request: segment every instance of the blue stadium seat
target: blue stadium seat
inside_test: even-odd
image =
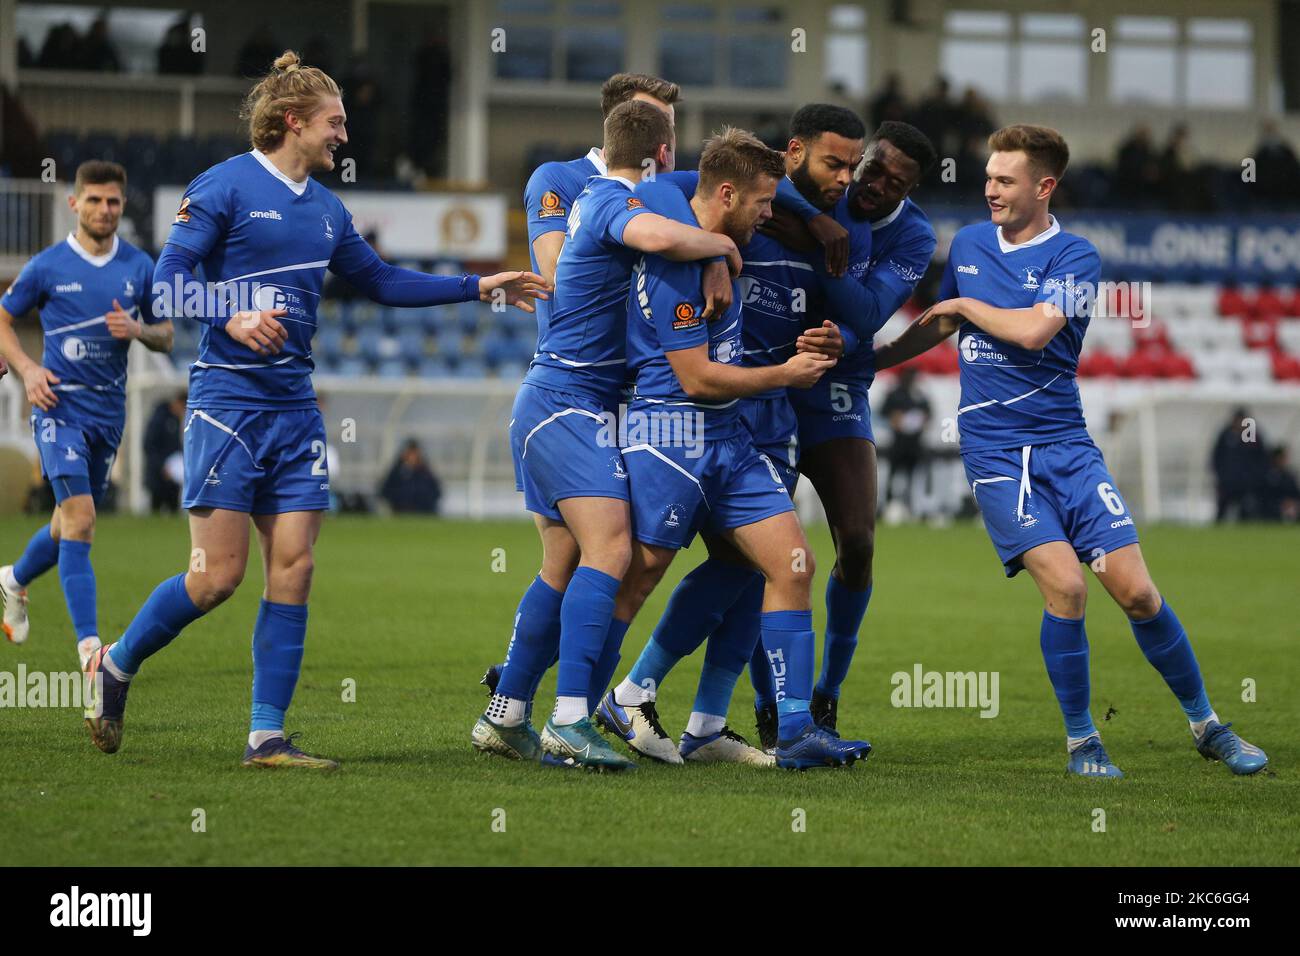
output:
[[[379,313],[379,318],[380,326],[386,334],[396,334],[402,324],[401,314],[403,310],[392,307],[381,307]]]
[[[421,329],[408,327],[400,330],[397,336],[402,356],[409,361],[418,360],[425,353],[425,334]]]
[[[56,164],[56,174],[63,178],[71,179],[81,155],[82,147],[80,134],[71,130],[50,130],[44,137],[48,155],[54,159]]]
[[[333,324],[322,326],[318,331],[315,340],[314,351],[332,361],[341,357],[343,353],[344,333],[341,327]]]
[[[381,378],[390,379],[407,377],[408,371],[408,363],[400,359],[388,359],[379,363],[376,369],[376,374]]]
[[[448,366],[445,360],[439,356],[430,356],[419,360],[417,374],[423,378],[439,378],[448,375]]]
[[[83,142],[82,159],[98,159],[110,161],[121,161],[126,158],[117,134],[103,129],[89,132]]]

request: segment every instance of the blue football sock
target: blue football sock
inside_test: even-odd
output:
[[[615,617],[611,620],[604,647],[593,669],[592,680],[588,694],[588,709],[589,715],[593,714],[608,689],[620,659],[621,646],[630,624]]]
[[[657,693],[665,677],[683,656],[665,649],[653,635],[634,664],[627,679],[639,687]]]
[[[34,579],[56,565],[59,559],[59,543],[51,534],[48,524],[42,526],[30,539],[23,553],[13,565],[14,578],[20,587],[25,587]]]
[[[1097,732],[1090,711],[1089,649],[1083,619],[1073,620],[1060,618],[1044,611],[1040,632],[1040,645],[1048,674],[1063,714],[1067,735],[1071,739],[1085,738]]]
[[[254,672],[250,731],[283,730],[285,715],[293,696],[303,660],[308,616],[308,606],[276,603],[262,599],[252,638]]]
[[[838,699],[841,686],[848,672],[858,641],[858,633],[872,594],[871,584],[863,591],[851,590],[832,573],[828,578],[825,596],[827,613],[821,672],[816,688],[819,693]]]
[[[813,688],[813,662],[815,642],[811,610],[783,610],[761,612],[761,641],[767,653],[775,685],[779,724],[778,737],[787,740],[799,735],[812,720],[809,711]]]
[[[188,625],[204,613],[194,603],[185,589],[186,573],[182,573],[159,584],[136,615],[119,641],[111,647],[110,656],[113,662],[124,674],[135,674],[143,661],[166,646]]]
[[[496,692],[504,696],[518,699],[531,700],[544,673],[551,666],[558,650],[561,626],[560,614],[564,593],[549,586],[539,575],[532,582],[519,603],[505,661]]]
[[[580,566],[576,570],[564,595],[561,608],[560,656],[557,681],[557,697],[586,699],[590,689],[594,670],[604,646],[610,627],[619,580],[590,566]]]
[[[1159,612],[1152,618],[1145,620],[1130,620],[1132,630],[1143,653],[1160,674],[1178,699],[1190,722],[1207,720],[1213,712],[1209,702],[1197,661],[1186,632],[1168,602],[1164,601]]]
[[[96,581],[90,559],[91,542],[62,539],[59,545],[59,573],[69,614],[78,640],[98,635],[96,607]]]
[[[665,610],[652,636],[661,647],[682,657],[692,654],[719,626],[728,610],[743,593],[752,580],[759,580],[760,595],[762,577],[749,568],[709,558],[684,577],[673,590]]]
[[[710,635],[693,708],[694,712],[723,717],[727,715],[737,681],[752,657],[754,646],[758,644],[758,629],[756,620],[748,628],[724,627]]]

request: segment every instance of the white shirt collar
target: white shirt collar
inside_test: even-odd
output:
[[[619,182],[625,185],[629,191],[635,191],[637,184],[632,181],[620,176],[612,176],[607,174],[603,174],[596,178],[601,178]]]
[[[586,157],[597,170],[600,175],[606,175],[608,170],[600,147],[592,147]]]
[[[1060,226],[1054,216],[1049,215],[1050,224],[1047,229],[1033,237],[1021,243],[1011,243],[1005,240],[1001,225],[997,229],[997,235],[1000,251],[1004,254],[1040,244],[1060,233]]]
[[[908,200],[905,197],[890,214],[878,221],[871,223],[871,229],[874,231],[889,225],[897,219],[901,214]]]
[[[119,248],[119,238],[115,233],[109,251],[100,255],[92,255],[76,240],[75,233],[68,233],[67,243],[76,254],[90,264],[96,267],[103,267],[116,256]]]
[[[292,190],[296,195],[301,196],[306,190],[310,181],[310,177],[300,181],[293,180],[277,168],[271,160],[260,149],[254,148],[250,151],[254,157],[266,170]]]

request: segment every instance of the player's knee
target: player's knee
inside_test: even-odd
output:
[[[314,558],[311,551],[307,550],[291,556],[276,565],[274,571],[278,584],[292,591],[304,593],[309,592],[314,570]]]
[[[838,542],[837,559],[841,579],[854,590],[864,590],[871,582],[874,551],[874,531],[863,531],[841,536]]]
[[[1161,598],[1153,583],[1148,581],[1136,587],[1120,596],[1120,603],[1125,613],[1130,619],[1143,620],[1152,618],[1159,612],[1161,605]]]
[[[1088,595],[1086,582],[1081,576],[1076,579],[1071,578],[1055,582],[1049,594],[1049,612],[1057,616],[1073,619],[1081,618],[1084,614]]]
[[[244,572],[243,566],[237,566],[210,567],[201,573],[191,572],[187,579],[187,589],[196,606],[205,612],[212,610],[233,595],[242,581]]]
[[[583,562],[617,579],[623,579],[631,563],[632,551],[630,540],[621,537],[603,542],[589,553],[584,553]]]

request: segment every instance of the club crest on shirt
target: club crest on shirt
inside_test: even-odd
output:
[[[322,221],[324,233],[324,237],[328,240],[332,241],[334,238],[334,229],[332,217],[328,215],[322,216]]]
[[[1040,280],[1042,269],[1038,267],[1027,267],[1022,270],[1023,280],[1022,286],[1025,290],[1034,291],[1038,291],[1040,286]]]
[[[679,527],[681,520],[681,513],[684,509],[681,504],[672,504],[667,509],[667,515],[664,521],[664,526],[670,528],[675,528]]]
[[[135,287],[133,281],[128,278],[124,280],[124,295],[129,299],[135,299]]]
[[[610,458],[612,469],[611,476],[616,479],[623,480],[627,480],[627,475],[621,455],[615,455]]]
[[[539,218],[561,218],[567,215],[559,196],[555,191],[549,190],[542,195],[540,202],[541,206],[538,214]]]

